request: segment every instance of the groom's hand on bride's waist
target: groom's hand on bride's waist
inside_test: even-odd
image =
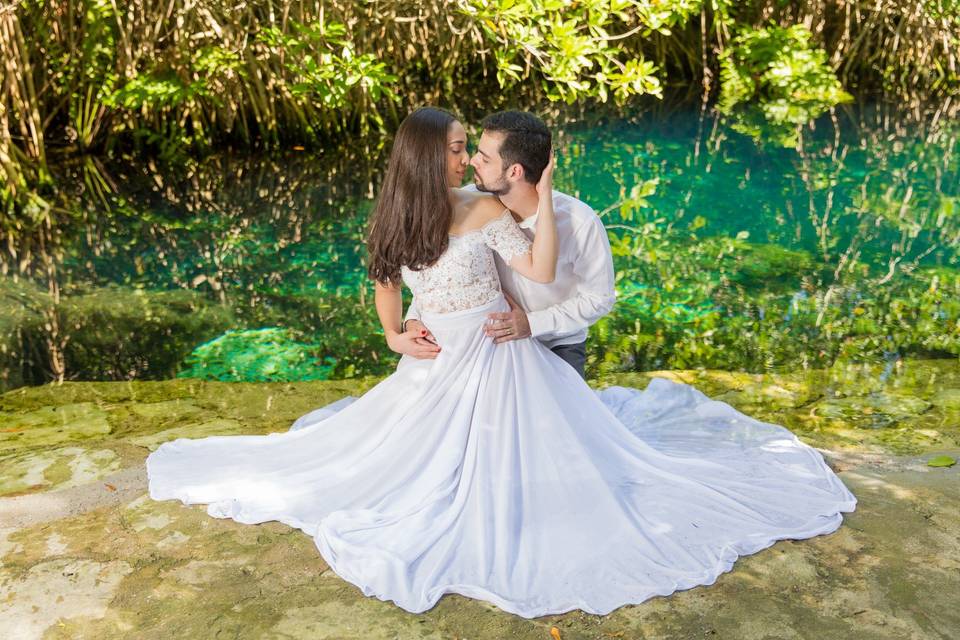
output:
[[[405,331],[387,338],[388,345],[394,352],[420,359],[435,359],[440,351],[440,348],[431,332],[418,320],[411,319],[405,322]]]
[[[506,297],[511,308],[510,312],[497,312],[488,314],[488,320],[484,327],[486,335],[493,338],[496,344],[512,340],[516,340],[531,337],[531,332],[529,322],[525,311],[514,302],[511,297]]]

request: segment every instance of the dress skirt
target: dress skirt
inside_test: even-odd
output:
[[[259,436],[219,436],[166,442],[147,458],[150,497],[206,504],[209,515],[250,524],[277,520],[310,534],[328,566],[367,595],[390,601],[410,612],[428,611],[445,592],[480,599],[525,618],[578,610],[596,614],[714,581],[742,555],[754,553],[782,539],[802,539],[835,531],[857,500],[816,452],[783,427],[755,420],[685,384],[655,378],[644,390],[617,387],[594,392],[572,368],[534,338],[495,344],[482,330],[488,313],[509,309],[503,297],[467,311],[422,316],[443,349],[434,361],[403,357],[395,372],[359,398],[346,398],[300,417],[288,432]]]

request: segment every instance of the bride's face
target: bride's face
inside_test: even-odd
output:
[[[457,121],[453,121],[448,128],[446,164],[447,170],[447,182],[449,187],[454,188],[462,185],[466,169],[469,163],[469,155],[467,151],[467,136],[463,125]]]

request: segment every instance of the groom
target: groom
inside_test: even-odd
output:
[[[503,289],[512,310],[491,315],[484,331],[498,343],[532,337],[538,339],[585,377],[585,343],[589,326],[612,309],[615,299],[613,260],[605,228],[601,220],[589,206],[573,196],[553,191],[559,247],[555,281],[548,284],[536,283],[515,272],[495,253],[495,261]],[[482,122],[483,133],[472,161],[476,189],[496,195],[513,214],[523,232],[532,240],[535,232],[538,197],[535,186],[548,162],[551,149],[551,133],[541,119],[528,112],[504,111],[487,116]],[[417,319],[415,304],[411,304],[404,322],[404,341],[397,351],[419,358],[435,358],[438,350],[429,329]]]

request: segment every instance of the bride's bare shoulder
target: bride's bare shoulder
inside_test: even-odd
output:
[[[489,194],[472,191],[459,190],[457,207],[464,227],[479,227],[502,214],[506,208],[498,198]]]

